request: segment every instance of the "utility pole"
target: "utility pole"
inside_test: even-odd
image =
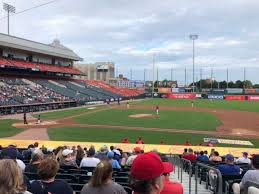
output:
[[[186,67],[185,70],[185,88],[187,85],[187,76]]]
[[[194,34],[192,34],[188,37],[192,40],[193,44],[193,85],[192,83],[193,88],[193,92],[195,92],[195,40],[198,39],[198,35]]]
[[[130,70],[130,80],[132,80],[132,67]]]
[[[243,86],[244,90],[246,87],[245,82],[246,84],[246,68],[244,68],[244,81]]]
[[[173,66],[171,69],[171,81],[173,81]]]
[[[3,8],[7,13],[7,21],[8,19],[7,24],[8,35],[10,35],[10,30],[9,23],[10,13],[15,13],[15,7],[9,4],[5,3],[3,4]]]
[[[202,90],[202,67],[200,70],[200,93]]]
[[[213,68],[211,68],[211,90],[213,87]]]
[[[227,89],[228,87],[229,81],[228,68],[227,69]]]
[[[146,81],[146,69],[144,67],[144,84]]]
[[[152,98],[154,98],[154,86],[155,82],[154,84],[155,80],[155,54],[153,54],[153,67],[152,71],[153,75],[152,88]]]

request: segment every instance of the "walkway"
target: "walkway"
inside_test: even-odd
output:
[[[184,189],[184,194],[189,194],[189,177],[188,173],[187,173],[183,171],[182,178],[183,182],[182,182]],[[198,194],[211,194],[213,193],[205,188],[205,184],[201,184],[201,186],[198,182]],[[180,180],[178,180],[178,167],[175,167],[175,173],[171,173],[171,175],[170,179],[173,181],[180,182]],[[195,194],[195,180],[194,175],[191,180],[191,194]]]

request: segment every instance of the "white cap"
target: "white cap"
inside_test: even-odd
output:
[[[73,153],[73,150],[67,149],[66,149],[62,151],[62,155],[65,156],[66,156]]]

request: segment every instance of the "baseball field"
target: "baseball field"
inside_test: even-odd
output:
[[[5,119],[0,120],[0,137],[8,137],[14,139],[54,140],[61,141],[77,141],[81,142],[85,141],[92,142],[120,142],[123,138],[127,137],[131,143],[134,143],[138,137],[142,137],[147,144],[159,144],[162,139],[167,144],[182,144],[187,140],[194,145],[202,143],[204,138],[219,137],[226,139],[245,140],[250,140],[254,145],[253,147],[259,148],[259,102],[239,101],[207,100],[184,100],[161,99],[152,99],[141,101],[131,101],[129,108],[124,104],[104,105],[92,107],[85,107],[40,113],[41,119],[41,123],[36,125],[38,113],[32,115],[34,118],[29,119],[29,125],[23,125],[21,118],[14,116],[14,118],[21,120]],[[159,106],[159,114],[157,115],[155,110],[157,105]],[[229,146],[234,147],[233,145],[223,144],[217,146]],[[190,106],[193,101],[194,107]]]

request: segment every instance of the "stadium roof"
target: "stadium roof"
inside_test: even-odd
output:
[[[18,49],[31,52],[48,55],[58,57],[72,60],[77,61],[82,61],[83,59],[81,58],[75,53],[70,49],[60,44],[59,40],[55,39],[52,44],[45,44],[25,39],[13,36],[5,35],[7,34],[0,33],[0,46],[8,47],[11,48]]]

